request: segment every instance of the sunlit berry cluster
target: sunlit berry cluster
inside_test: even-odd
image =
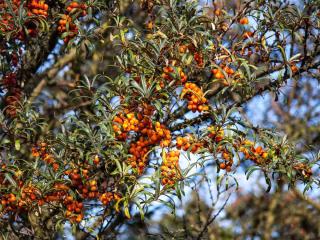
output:
[[[249,140],[245,139],[237,139],[233,140],[232,145],[232,149],[230,149],[225,145],[220,143],[222,140],[227,139],[224,134],[223,128],[219,126],[210,126],[207,128],[208,132],[208,136],[211,142],[215,144],[219,144],[215,150],[219,155],[222,160],[219,164],[219,169],[225,170],[229,173],[232,169],[232,166],[234,162],[233,158],[234,156],[234,152],[239,152],[243,153],[244,159],[250,160],[254,162],[255,164],[259,165],[264,164],[270,162],[270,157],[267,151],[260,146],[255,147],[253,142]]]
[[[32,0],[27,2],[27,15],[30,17],[40,17],[47,18],[48,14],[48,10],[49,8],[48,4],[46,4],[44,0]],[[28,30],[28,35],[31,37],[36,37],[38,33],[38,28],[34,21],[30,20],[31,21],[26,21],[26,23],[25,24]]]
[[[228,149],[223,149],[219,152],[221,152],[221,156],[224,161],[221,164],[220,162],[219,168],[222,169],[227,170],[225,171],[230,172],[232,169],[233,161],[233,157],[232,153],[227,150]]]
[[[162,124],[157,121],[154,125],[152,124],[145,125],[145,126],[140,132],[140,136],[138,141],[130,143],[129,153],[133,155],[128,160],[130,164],[133,168],[136,168],[139,174],[142,174],[147,164],[148,160],[148,155],[149,151],[153,148],[153,146],[159,145],[162,147],[168,146],[171,142],[171,132]]]
[[[132,167],[137,170],[138,174],[142,174],[147,164],[148,160],[148,154],[151,149],[155,146],[159,145],[162,147],[168,146],[171,142],[171,133],[164,125],[159,122],[152,122],[152,116],[154,112],[154,108],[150,105],[144,104],[142,108],[138,109],[136,113],[125,109],[124,113],[120,113],[114,117],[113,122],[113,129],[118,139],[124,141],[128,139],[131,139],[129,150],[129,153],[133,156],[128,158],[128,161]]]
[[[117,134],[117,138],[120,140],[125,140],[127,137],[127,133],[131,131],[133,131],[138,132],[142,126],[142,123],[144,128],[145,123],[140,122],[139,124],[139,120],[138,120],[133,112],[128,112],[124,114],[123,113],[119,113],[118,115],[114,117],[113,122],[113,129],[116,134]]]
[[[42,198],[41,193],[38,189],[30,184],[22,188],[21,195],[21,196],[18,201],[18,206],[21,208],[25,208],[25,209],[29,208],[35,204],[35,203],[40,204],[44,203],[43,202]]]
[[[195,139],[190,135],[183,137],[177,137],[176,141],[176,145],[177,149],[181,149],[185,151],[191,150],[189,151],[192,153],[196,153],[203,147],[203,143],[200,142]]]
[[[260,146],[256,147],[254,147],[254,143],[248,140],[246,140],[243,145],[244,146],[241,146],[239,150],[243,153],[245,158],[254,162],[258,164],[261,164],[267,161],[268,157],[268,153]]]
[[[111,192],[107,192],[102,194],[101,193],[100,200],[103,204],[107,206],[107,205],[111,204],[109,203],[113,201],[117,201],[122,197],[119,194]]]
[[[27,5],[28,11],[28,16],[34,16],[32,15],[47,17],[48,15],[48,11],[49,7],[48,4],[44,3],[46,2],[42,0],[31,0],[33,1],[29,1]]]
[[[161,171],[161,184],[167,186],[173,186],[177,181],[181,179],[181,174],[179,164],[180,151],[171,151],[167,153],[166,153],[162,156],[163,162],[162,160]]]
[[[188,109],[194,112],[198,111],[200,112],[209,110],[209,106],[207,104],[208,101],[207,100],[204,96],[203,92],[202,91],[197,85],[193,83],[187,82],[184,86],[184,87],[181,94],[182,98],[184,98],[188,100]]]
[[[221,141],[223,139],[224,135],[224,131],[221,127],[211,126],[209,127],[208,128],[208,133],[209,131],[208,137],[212,139],[213,141],[217,143]]]
[[[213,69],[212,72],[215,78],[218,79],[224,79],[225,77],[225,76],[221,70],[217,68],[215,69]],[[230,76],[234,74],[234,70],[231,68],[227,66],[223,66],[222,69],[226,74]]]

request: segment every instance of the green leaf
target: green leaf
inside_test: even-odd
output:
[[[266,174],[268,173],[264,173],[266,182],[268,186],[268,187],[266,191],[266,192],[270,192],[272,186],[271,181],[268,175]]]
[[[16,140],[15,141],[15,149],[18,151],[21,149],[20,140],[18,139]]]
[[[252,173],[257,170],[260,170],[260,167],[254,166],[252,166],[248,168],[245,174],[246,174],[246,176],[247,180],[248,180]]]

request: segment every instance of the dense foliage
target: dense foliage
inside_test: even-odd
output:
[[[73,234],[79,239],[98,237],[111,238],[119,225],[138,212],[141,220],[156,201],[175,209],[175,196],[181,199],[187,188],[196,188],[202,182],[216,181],[217,186],[227,191],[228,187],[238,185],[236,172],[244,167],[248,179],[255,171],[260,171],[270,190],[272,182],[279,179],[290,187],[303,182],[305,192],[319,184],[317,164],[319,160],[317,142],[308,140],[298,145],[293,140],[300,140],[299,135],[289,134],[289,139],[284,135],[285,129],[262,128],[243,117],[243,106],[256,96],[269,93],[275,103],[286,104],[290,101],[298,107],[303,103],[293,101],[296,91],[289,100],[282,96],[280,89],[293,82],[297,84],[309,82],[309,99],[302,99],[315,108],[307,121],[313,124],[319,112],[315,93],[310,93],[318,85],[320,69],[319,52],[319,34],[320,20],[319,1],[307,1],[301,6],[285,1],[246,1],[223,6],[218,3],[206,4],[196,1],[172,0],[134,1],[40,1],[14,1],[1,0],[0,5],[1,122],[0,189],[0,231],[4,238],[50,239],[61,235],[67,223],[71,224]],[[314,148],[305,149],[305,144],[314,144]],[[205,234],[206,229],[201,229],[199,239]],[[319,139],[319,131],[311,139]],[[209,220],[205,228],[214,221]]]

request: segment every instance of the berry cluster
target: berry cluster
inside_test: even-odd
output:
[[[89,190],[88,197],[92,199],[98,197],[99,193],[98,192],[97,182],[96,180],[92,180],[90,181],[89,182],[89,183],[86,189],[88,189]],[[82,191],[83,193],[83,190]]]
[[[188,109],[194,112],[198,111],[200,112],[209,110],[209,106],[206,103],[208,102],[204,95],[202,91],[197,85],[193,83],[187,82],[184,86],[183,90],[182,91],[181,97],[187,99],[188,101]]]
[[[68,15],[64,14],[59,21],[58,24],[59,25],[57,29],[58,31],[61,35],[65,33],[66,32],[68,32],[68,35],[64,38],[64,42],[67,43],[73,38],[77,35],[78,31],[76,24],[74,24],[72,18]]]
[[[194,59],[199,67],[203,67],[204,66],[204,62],[202,54],[198,52],[195,52],[194,55]]]
[[[268,154],[266,151],[265,152],[261,146],[256,147],[255,149],[254,144],[254,143],[248,140],[246,140],[243,145],[239,149],[244,155],[246,159],[252,160],[254,162],[258,164],[262,164],[263,163],[267,160],[268,156]]]
[[[17,13],[20,6],[21,2],[20,0],[12,0],[11,4],[10,5],[4,0],[0,0],[0,10],[9,8],[12,11],[5,11],[3,14],[1,11],[0,22],[0,31],[6,33],[4,32],[9,32],[15,30],[14,18]]]
[[[13,118],[16,116],[18,107],[22,96],[22,92],[18,84],[17,79],[16,73],[9,73],[3,77],[2,82],[3,87],[7,90],[7,93],[4,101],[6,105],[5,112],[9,117]]]
[[[33,147],[32,148],[32,155],[35,157],[39,157],[45,162],[50,165],[52,165],[53,168],[56,172],[59,168],[59,164],[55,162],[53,155],[49,153],[48,145],[45,143],[43,142]]]
[[[226,77],[224,74],[224,73],[229,77],[233,75],[234,75],[235,71],[230,67],[227,66],[223,64],[222,63],[220,67],[222,68],[223,72],[219,69],[218,68],[214,69],[211,70],[212,73],[215,79],[222,80],[223,80],[222,82],[225,86],[229,86],[230,85],[228,81],[225,79]]]
[[[22,189],[21,197],[18,204],[20,208],[21,207],[27,208],[35,202],[39,203],[40,205],[43,201],[41,197],[41,192],[35,187],[31,185],[28,185]]]
[[[96,180],[94,180],[88,181],[89,177],[88,172],[89,174],[89,170],[85,168],[81,169],[82,168],[76,168],[72,169],[69,169],[65,171],[65,173],[69,178],[70,179],[72,184],[71,185],[72,188],[77,190],[83,199],[84,198],[88,198],[92,199],[98,197],[99,194]]]
[[[187,81],[187,75],[183,72],[182,68],[178,67],[178,71],[180,78],[181,82],[184,83]]]
[[[117,201],[121,199],[121,196],[119,194],[110,192],[105,192],[107,193],[103,193],[100,197],[100,200],[103,204],[107,206],[108,205],[109,205],[111,201]]]
[[[139,121],[136,117],[135,114],[131,112],[126,111],[124,112],[128,112],[125,114],[121,113],[114,117],[113,122],[113,129],[116,134],[117,134],[117,138],[120,140],[123,140],[127,138],[127,133],[131,131],[133,131],[138,132],[140,128],[138,127],[142,125],[138,123],[140,122]]]
[[[213,69],[212,72],[215,78],[218,79],[224,79],[225,77],[221,70],[219,69]],[[227,66],[223,66],[225,67],[222,67],[223,71],[229,75],[230,76],[234,74],[234,70],[231,68]]]
[[[179,52],[182,53],[186,53],[188,49],[188,45],[180,45],[179,48]]]
[[[144,126],[144,127],[140,132],[141,135],[138,141],[131,143],[130,146],[129,153],[134,155],[128,159],[129,162],[132,167],[137,169],[139,174],[142,174],[146,166],[148,160],[147,158],[148,154],[152,147],[159,144],[163,147],[168,146],[171,142],[171,134],[169,130],[162,124],[156,122],[154,126],[150,122]]]
[[[67,6],[66,10],[69,14],[63,14],[60,19],[58,23],[58,29],[57,27],[58,32],[62,35],[67,32],[67,36],[64,36],[64,42],[67,43],[72,39],[77,36],[78,32],[78,28],[74,22],[74,21],[77,17],[82,17],[86,16],[87,12],[86,13],[87,5],[85,4],[81,4],[75,1],[73,1]],[[80,16],[79,15],[78,13],[80,13]]]
[[[211,127],[208,127],[208,133],[209,131],[208,137],[212,139],[215,143],[219,143],[222,139],[223,141],[224,135],[224,130],[221,128],[213,126],[209,126]]]
[[[84,216],[83,211],[83,203],[73,199],[74,198],[70,195],[66,197],[65,198],[63,202],[67,209],[65,215],[71,222],[77,222],[77,223],[81,222]]]
[[[230,172],[232,169],[233,161],[233,157],[231,153],[226,149],[223,149],[221,155],[224,160],[224,162],[220,163],[219,167],[221,168],[219,169],[224,169],[228,172]]]
[[[14,182],[15,180],[17,184],[17,189],[19,189],[20,193],[11,193],[1,193],[0,198],[0,203],[2,207],[2,212],[11,211],[17,212],[20,211],[25,211],[33,206],[34,202],[39,204],[41,197],[40,191],[36,188],[30,184],[29,185],[24,187],[22,181],[17,181],[17,179],[13,178]],[[0,176],[0,180],[1,186],[7,186],[2,176]]]
[[[87,6],[86,4],[82,4],[75,1],[74,1],[70,3],[66,9],[66,11],[70,14],[72,12],[77,12],[77,11],[81,13],[81,16],[85,16],[87,15],[86,8],[87,10]]]
[[[173,67],[169,66],[165,66],[167,67],[163,67],[162,79],[163,78],[167,80],[170,81],[174,78],[171,76],[174,71]]]
[[[49,7],[48,4],[44,3],[46,2],[42,0],[31,0],[33,1],[29,1],[28,5],[27,3],[28,12],[28,16],[34,16],[32,15],[47,17],[48,15],[48,11]]]
[[[162,185],[167,186],[173,186],[181,177],[180,169],[179,164],[179,160],[180,152],[178,151],[171,151],[163,154],[163,161],[161,167],[161,181]]]
[[[12,0],[11,3],[13,10],[16,10],[19,6],[21,2],[21,0]],[[7,8],[8,6],[7,1],[3,0],[0,0],[0,8]]]
[[[45,203],[49,203],[52,204],[56,203],[60,203],[64,205],[66,209],[65,215],[71,222],[75,222],[79,223],[83,218],[84,214],[83,215],[84,208],[83,204],[81,201],[75,200],[73,196],[69,195],[68,192],[70,188],[66,185],[62,183],[55,183],[50,194],[49,192],[42,200],[38,200],[38,204],[41,205]]]
[[[16,74],[14,73],[8,73],[8,74],[4,76],[2,80],[2,84],[5,88],[9,90],[10,88],[14,88],[17,87],[17,81]]]
[[[17,198],[16,198],[15,194],[11,193],[7,193],[9,194],[4,194],[1,198],[1,203],[2,207],[8,211],[12,211],[16,210],[16,209],[18,206],[17,202]]]
[[[191,136],[189,135],[185,137],[177,137],[176,141],[176,145],[177,149],[181,149],[185,151],[190,150],[191,153],[195,153],[199,151],[203,146],[204,145],[200,142],[195,141],[195,139]]]
[[[31,0],[33,1],[28,1],[27,6],[27,14],[28,16],[41,17],[46,18],[48,15],[48,11],[49,7],[48,4],[46,4],[44,0]],[[27,28],[28,34],[28,35],[32,37],[36,37],[38,33],[37,25],[32,20],[28,20],[25,24]],[[24,39],[25,37],[23,31],[22,34],[21,38]]]
[[[137,109],[137,112],[135,113],[126,109],[123,114],[121,113],[114,117],[113,122],[113,129],[115,132],[118,139],[123,141],[127,140],[130,135],[131,131],[135,137],[136,141],[132,141],[130,144],[129,153],[133,155],[128,160],[131,166],[138,171],[138,174],[142,174],[146,166],[147,162],[147,157],[148,153],[152,148],[154,146],[159,145],[163,147],[168,146],[171,142],[171,133],[164,125],[159,122],[152,123],[152,116],[154,112],[154,108],[151,106],[144,103],[142,109]]]
[[[163,68],[162,78],[170,82],[175,78],[174,72],[175,72],[174,68],[172,66],[168,66]],[[176,69],[178,73],[179,79],[182,82],[180,83],[185,83],[187,80],[187,76],[183,71],[181,67],[179,67]],[[163,88],[165,86],[165,82],[162,81],[160,84],[161,87]]]

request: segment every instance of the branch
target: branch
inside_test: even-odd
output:
[[[235,102],[226,107],[227,111],[233,108],[238,107],[239,107],[250,100],[259,95],[267,91],[281,88],[282,84],[286,82],[286,81],[289,76],[286,77],[286,76],[281,79],[273,81],[271,81],[267,84],[261,88],[256,90],[255,92],[241,99],[241,101]],[[211,118],[214,122],[213,116],[211,112],[207,112],[205,113],[204,113],[198,117],[188,120],[184,121],[183,123],[174,125],[170,130],[174,131],[180,130],[188,126],[201,123],[202,122],[206,121]],[[297,75],[307,71],[310,69],[316,68],[320,66],[320,62],[315,62],[317,63],[310,64],[301,69],[297,72],[292,74],[292,77],[297,76]],[[221,108],[217,108],[219,109],[211,109],[217,114],[221,113],[223,109]]]
[[[216,214],[208,221],[207,222],[200,233],[197,238],[197,240],[201,240],[203,235],[207,230],[207,229],[214,221],[220,214],[225,208],[225,207],[227,204],[231,195],[230,193],[222,206]]]
[[[301,193],[297,188],[294,188],[292,189],[295,195],[300,199],[304,201],[313,207],[319,212],[320,212],[320,204],[316,202],[312,199]]]

